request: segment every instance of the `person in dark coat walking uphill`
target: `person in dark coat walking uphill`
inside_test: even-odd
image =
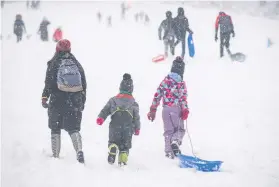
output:
[[[41,40],[44,41],[48,41],[49,38],[48,33],[48,28],[47,28],[50,23],[45,17],[44,17],[41,23],[40,24],[39,31],[38,29],[38,34],[40,34]]]
[[[22,39],[23,32],[27,33],[26,32],[26,30],[25,25],[22,19],[22,16],[19,14],[17,14],[16,17],[16,19],[14,23],[14,33],[17,37],[17,42],[20,42]]]
[[[174,19],[175,25],[176,23],[175,30],[176,36],[178,40],[175,42],[175,46],[177,46],[180,41],[182,44],[182,52],[181,56],[183,59],[185,55],[186,39],[186,32],[190,32],[188,33],[193,34],[193,32],[189,27],[189,23],[187,18],[184,14],[184,9],[181,7],[179,7],[178,10],[178,15]]]
[[[219,14],[217,18],[216,17],[215,28],[215,41],[219,40],[218,39],[218,29],[220,25],[220,57],[222,57],[224,56],[223,51],[224,46],[225,46],[228,53],[231,57],[231,52],[229,48],[230,46],[230,35],[232,34],[233,37],[235,37],[234,26],[232,20],[230,16],[223,12],[219,12]]]
[[[170,47],[171,54],[174,55],[174,48],[175,36],[175,32],[174,28],[175,24],[174,19],[172,17],[172,13],[169,11],[167,11],[166,14],[166,19],[162,21],[160,25],[158,30],[159,40],[161,40],[163,39],[164,42],[165,50],[164,52],[166,57],[168,56],[168,48]],[[164,30],[164,33],[163,38],[162,37],[162,30]]]
[[[133,81],[130,74],[125,73],[121,82],[120,87],[120,93],[117,95],[109,99],[107,103],[101,111],[96,121],[98,125],[102,125],[108,116],[111,115],[111,121],[109,127],[109,135],[108,148],[109,146],[108,162],[112,165],[115,161],[116,155],[119,150],[118,161],[118,165],[127,165],[129,151],[132,147],[132,135],[139,135],[140,131],[140,125],[139,106],[132,95],[133,89]]]
[[[48,125],[51,130],[51,143],[53,155],[55,158],[59,157],[61,142],[61,129],[66,130],[70,136],[77,155],[77,159],[80,163],[84,163],[84,157],[82,149],[82,141],[80,133],[82,116],[86,99],[86,92],[87,86],[85,74],[83,68],[71,52],[71,45],[69,40],[63,39],[58,42],[56,46],[56,52],[53,58],[48,62],[45,81],[45,86],[42,95],[42,105],[44,108],[48,108]],[[47,103],[48,99],[50,103]]]

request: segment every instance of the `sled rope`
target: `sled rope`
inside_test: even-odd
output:
[[[192,152],[193,156],[196,157],[196,155],[194,153],[193,146],[190,134],[188,129],[187,120],[186,121],[186,126],[187,134],[189,139]]]

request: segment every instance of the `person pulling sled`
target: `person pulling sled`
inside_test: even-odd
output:
[[[61,143],[61,130],[63,129],[68,132],[72,141],[74,149],[75,149],[78,162],[84,163],[84,155],[82,149],[82,138],[80,132],[81,128],[82,114],[86,99],[86,91],[87,87],[85,73],[81,65],[71,52],[71,44],[69,40],[63,39],[58,42],[56,46],[56,52],[54,56],[47,64],[47,68],[45,82],[45,86],[42,95],[42,106],[48,109],[48,126],[51,130],[51,145],[54,158],[59,158]]]
[[[127,165],[129,153],[129,151],[132,147],[132,138],[133,134],[137,136],[140,134],[140,125],[139,106],[132,95],[133,91],[133,81],[130,74],[125,73],[121,82],[120,87],[120,93],[117,95],[109,99],[109,100],[99,114],[96,121],[98,125],[102,125],[106,119],[110,114],[111,120],[109,126],[109,137],[108,146],[109,150],[108,157],[108,164],[114,164],[118,151],[118,165]]]
[[[231,17],[224,12],[219,12],[219,14],[216,19],[215,26],[215,40],[217,43],[218,39],[218,30],[220,25],[220,57],[222,58],[224,55],[224,45],[230,57],[233,55],[232,54],[230,50],[230,38],[232,33],[232,37],[235,37],[234,26]]]
[[[172,65],[171,72],[166,76],[157,89],[156,93],[154,95],[153,101],[151,106],[150,111],[147,115],[148,119],[153,122],[155,120],[157,108],[160,103],[160,101],[163,97],[163,109],[162,114],[164,126],[165,150],[165,156],[169,158],[173,159],[181,153],[179,146],[181,145],[185,134],[184,120],[187,120],[189,112],[187,101],[187,90],[186,85],[183,79],[184,70],[185,64],[181,57],[176,57]]]

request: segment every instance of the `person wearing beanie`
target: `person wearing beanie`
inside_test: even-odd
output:
[[[48,125],[51,130],[51,145],[54,158],[59,158],[61,143],[61,129],[67,131],[71,138],[77,157],[78,162],[84,163],[84,155],[82,149],[82,141],[80,131],[81,127],[82,113],[83,112],[86,99],[86,93],[87,85],[84,69],[71,52],[71,44],[69,40],[63,39],[58,42],[56,46],[56,51],[54,56],[47,64],[47,68],[45,82],[45,86],[42,95],[42,106],[48,109]]]
[[[25,24],[22,18],[22,15],[21,14],[17,14],[16,16],[16,20],[14,22],[14,29],[13,29],[15,36],[16,34],[17,39],[17,43],[21,41],[22,39],[23,32],[24,33],[26,33],[26,29]]]
[[[165,156],[172,159],[182,153],[179,148],[182,143],[183,138],[185,134],[184,120],[187,120],[189,112],[187,101],[187,90],[185,82],[183,81],[183,77],[185,65],[181,57],[176,57],[172,64],[171,71],[164,79],[159,86],[154,96],[150,111],[147,115],[148,119],[153,122],[155,120],[157,108],[160,103],[160,101],[163,97],[163,109],[162,114],[164,126],[165,148]]]
[[[160,25],[158,29],[158,32],[159,40],[162,40],[163,38],[164,44],[164,51],[165,57],[168,57],[168,50],[170,49],[171,54],[174,55],[174,44],[176,36],[175,37],[174,27],[175,25],[172,17],[172,13],[171,11],[167,11],[166,14],[166,19],[163,20]],[[163,37],[162,38],[162,33],[163,29],[164,31]]]
[[[106,119],[110,114],[111,120],[109,124],[109,137],[108,146],[109,150],[108,157],[108,164],[114,164],[116,157],[118,151],[118,165],[127,165],[128,158],[129,154],[129,151],[132,147],[132,136],[133,134],[137,136],[140,134],[140,125],[139,106],[132,95],[134,86],[133,85],[133,81],[130,74],[126,73],[123,75],[123,79],[120,84],[119,93],[115,96],[109,99],[109,100],[100,112],[96,121],[97,125],[102,125]]]
[[[185,55],[186,37],[186,32],[189,32],[189,34],[193,34],[193,31],[189,28],[189,24],[188,19],[185,15],[184,13],[184,9],[181,7],[179,7],[177,12],[177,16],[174,18],[175,26],[175,31],[177,39],[177,40],[174,45],[177,46],[181,41],[182,47],[182,52],[181,56],[183,59]]]

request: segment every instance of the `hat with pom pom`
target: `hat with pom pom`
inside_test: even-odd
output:
[[[171,69],[171,72],[176,73],[182,77],[183,78],[184,71],[185,67],[185,62],[184,64],[183,57],[182,59],[179,55],[173,62]]]
[[[127,73],[126,72],[123,76],[123,80],[121,81],[120,88],[119,88],[121,93],[123,93],[132,94],[133,92],[133,80],[131,79],[131,75]]]

